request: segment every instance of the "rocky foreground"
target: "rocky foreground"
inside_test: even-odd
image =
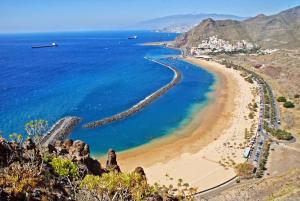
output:
[[[97,160],[90,157],[89,145],[79,140],[73,141],[69,139],[64,141],[58,141],[45,147],[38,147],[31,139],[27,139],[24,143],[20,143],[13,141],[10,142],[0,137],[0,200],[84,200],[150,200],[148,201],[179,200],[174,196],[170,194],[170,188],[148,185],[143,168],[137,167],[133,173],[121,173],[121,169],[118,165],[115,151],[109,149],[107,161],[104,168]],[[189,198],[184,199],[189,201]]]

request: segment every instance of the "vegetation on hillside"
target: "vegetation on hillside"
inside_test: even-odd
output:
[[[293,137],[291,133],[281,129],[267,128],[266,127],[267,132],[271,133],[271,134],[279,140],[291,140]]]
[[[116,160],[116,155],[113,150],[109,150],[106,167],[102,168],[99,162],[90,157],[88,145],[83,142],[78,140],[73,142],[72,140],[58,141],[47,146],[42,146],[29,138],[23,141],[22,135],[14,133],[10,135],[10,142],[0,136],[0,200],[16,200],[20,201],[31,200],[67,200],[74,201],[79,200],[96,201],[100,200],[111,201],[138,201],[143,200],[160,201],[164,200],[173,201],[181,200],[186,201],[193,200],[193,195],[197,190],[186,183],[179,179],[177,186],[167,186],[156,184],[152,185],[148,183],[144,171],[141,167],[136,168],[133,172],[126,173],[121,171]],[[33,121],[25,125],[31,137],[40,142],[40,137],[44,136],[44,131],[41,130],[46,126],[46,121]]]
[[[48,129],[48,121],[40,119],[38,120],[33,120],[25,124],[25,130],[30,138],[36,143],[40,143],[43,137],[45,136]]]
[[[283,96],[281,96],[277,98],[277,101],[280,102],[286,102],[287,101],[285,97]]]
[[[293,102],[289,101],[286,102],[282,105],[286,108],[294,108],[295,106]]]

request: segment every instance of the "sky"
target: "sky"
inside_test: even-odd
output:
[[[0,33],[19,32],[44,32],[67,31],[104,30],[110,30],[121,29],[142,21],[149,19],[171,15],[180,14],[213,13],[222,14],[230,14],[247,17],[263,13],[267,15],[275,14],[281,11],[295,6],[300,5],[300,0],[207,0],[0,0]]]

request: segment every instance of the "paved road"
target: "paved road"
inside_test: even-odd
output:
[[[258,126],[255,137],[251,139],[251,145],[252,143],[250,155],[248,159],[248,161],[254,165],[256,167],[258,167],[259,162],[261,158],[262,148],[264,143],[267,138],[265,134],[266,134],[263,127],[263,119],[265,110],[264,99],[264,93],[263,86],[261,85],[259,85],[259,94],[260,98],[259,105],[259,113]]]
[[[270,135],[263,127],[265,108],[265,101],[264,99],[265,95],[263,85],[265,85],[270,99],[270,111],[274,111],[275,115],[275,119],[270,119],[270,126],[277,129],[280,127],[280,123],[279,125],[280,119],[279,110],[271,88],[270,87],[265,81],[260,81],[256,79],[255,80],[259,85],[259,94],[260,98],[259,107],[259,114],[258,127],[255,138],[253,139],[253,143],[248,161],[254,165],[257,168],[261,159],[262,151],[263,146],[266,141],[267,140],[271,138]]]

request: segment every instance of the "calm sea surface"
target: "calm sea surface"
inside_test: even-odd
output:
[[[180,60],[174,60],[167,58],[181,53],[177,51],[160,47],[138,45],[145,42],[172,40],[177,36],[175,34],[144,32],[88,32],[84,33],[57,33],[0,35],[0,129],[6,137],[13,132],[25,134],[24,123],[34,119],[44,119],[49,121],[50,125],[65,116],[74,115],[82,118],[82,122],[74,131],[70,138],[83,140],[90,145],[92,153],[99,155],[105,153],[109,147],[121,151],[147,143],[153,139],[167,135],[187,123],[195,111],[200,109],[208,101],[206,95],[211,91],[215,80],[213,74]],[[84,129],[80,126],[85,123],[103,118],[122,111],[132,106],[173,79],[173,72],[162,66],[144,59],[145,56],[159,59],[178,68],[182,74],[182,81],[164,95],[140,112],[124,120],[94,129]],[[55,48],[32,49],[31,45],[41,45],[50,44],[55,41],[59,46]],[[139,35],[138,40],[127,40],[129,35]]]

